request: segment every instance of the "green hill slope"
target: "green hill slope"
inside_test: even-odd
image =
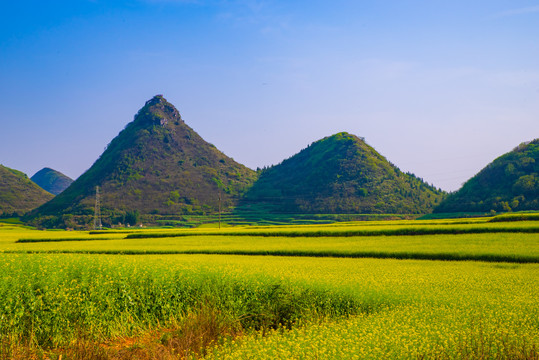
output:
[[[403,173],[361,139],[348,133],[339,133],[315,142],[297,154],[277,165],[261,171],[259,179],[246,194],[242,208],[256,207],[263,204],[274,212],[317,213],[427,213],[441,200],[443,193],[412,175]]]
[[[59,194],[67,188],[74,180],[58,171],[48,168],[43,168],[31,177],[31,180],[45,190],[55,195]]]
[[[539,210],[539,138],[528,143],[523,143],[512,151],[501,156],[496,159],[468,181],[456,192],[451,194],[434,210],[439,213],[458,212],[486,212],[492,210],[499,211],[522,210]]]
[[[135,117],[111,143],[97,161],[67,189],[55,198],[35,211],[32,216],[35,222],[50,216],[59,216],[63,214],[86,215],[80,222],[90,223],[94,209],[96,185],[100,187],[103,220],[104,224],[122,222],[129,213],[173,215],[194,213],[217,212],[219,205],[219,193],[221,193],[221,205],[224,210],[234,206],[243,192],[252,184],[256,177],[256,173],[226,156],[212,145],[206,142],[182,120],[179,111],[159,94],[148,101]]]
[[[45,191],[29,179],[25,173],[0,165],[0,216],[21,215],[35,208],[53,198],[53,195]]]

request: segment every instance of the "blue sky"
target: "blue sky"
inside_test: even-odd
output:
[[[187,124],[229,156],[253,169],[281,162],[317,140],[343,130],[366,138],[367,142],[403,171],[408,171],[445,190],[453,191],[487,164],[520,143],[539,137],[539,1],[436,1],[358,1],[158,0],[103,1],[99,0],[20,1],[1,4],[0,21],[0,163],[32,175],[43,167],[53,167],[74,179],[91,166],[109,142],[122,130],[148,98],[161,93],[178,108]]]

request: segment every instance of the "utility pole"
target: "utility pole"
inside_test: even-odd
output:
[[[219,189],[219,195],[218,193],[219,199],[219,230],[221,227],[221,193]]]
[[[99,186],[96,186],[96,196],[94,214],[94,230],[101,230],[102,228],[101,216],[100,209],[100,199]]]

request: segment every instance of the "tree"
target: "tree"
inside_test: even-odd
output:
[[[522,194],[528,194],[532,193],[536,191],[537,180],[535,176],[532,174],[528,175],[524,175],[519,178],[515,183],[513,186],[513,190],[515,193]]]
[[[137,224],[139,222],[140,214],[138,210],[133,210],[135,211],[127,211],[125,215],[125,223],[130,225],[133,226]]]

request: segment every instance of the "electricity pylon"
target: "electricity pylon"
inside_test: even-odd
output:
[[[100,199],[99,186],[96,186],[96,197],[95,202],[94,221],[94,230],[101,230],[102,228],[101,216],[100,209]]]
[[[219,189],[219,198],[218,196],[219,204],[219,229],[221,229],[221,193]]]

